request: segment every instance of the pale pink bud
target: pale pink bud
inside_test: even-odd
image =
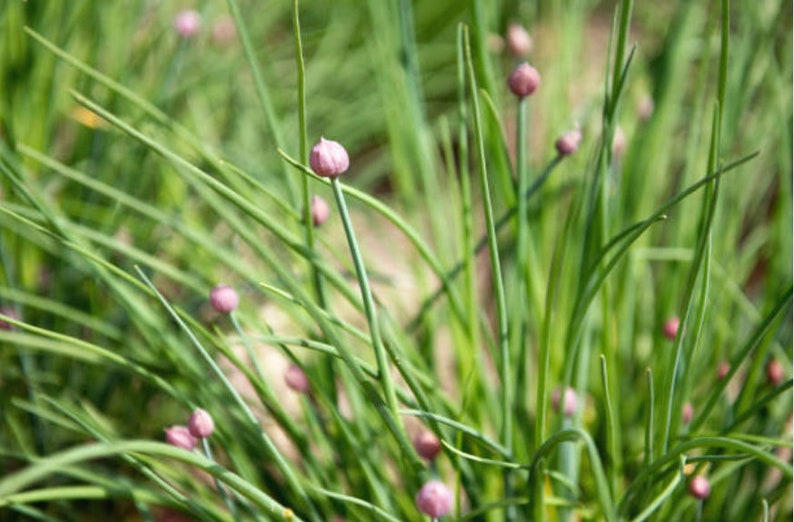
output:
[[[217,312],[226,314],[236,309],[239,303],[239,298],[236,291],[230,286],[223,284],[219,284],[212,289],[210,293],[210,304]]]
[[[312,148],[310,155],[310,165],[312,169],[318,176],[332,178],[337,177],[348,169],[349,165],[349,157],[344,147],[338,142],[331,140],[327,140],[321,137],[320,141]]]
[[[330,208],[327,202],[321,197],[316,195],[311,197],[310,208],[313,224],[318,227],[325,223],[329,217],[330,213]]]
[[[731,368],[730,364],[726,361],[721,361],[718,366],[717,372],[717,376],[718,380],[724,379],[729,372]]]
[[[199,31],[201,24],[201,16],[196,10],[184,10],[177,14],[173,21],[173,26],[179,35],[184,38],[189,38],[195,35]]]
[[[775,387],[780,385],[784,381],[785,377],[785,370],[782,364],[776,359],[772,358],[767,364],[766,369],[767,378],[770,385]]]
[[[532,49],[532,40],[526,29],[521,25],[517,23],[511,23],[508,28],[507,35],[507,46],[512,55],[518,58],[524,57],[530,53]]]
[[[612,153],[614,159],[618,159],[622,158],[625,152],[627,144],[626,136],[622,128],[618,126],[614,131],[612,147]]]
[[[215,44],[219,46],[226,46],[231,44],[237,36],[236,27],[233,19],[227,15],[223,15],[214,22],[212,29],[212,39]]]
[[[679,329],[680,323],[680,319],[676,316],[672,316],[666,320],[663,326],[663,334],[667,339],[671,340],[675,340]]]
[[[290,364],[286,370],[284,376],[285,383],[292,390],[299,393],[307,393],[310,388],[310,384],[308,378],[303,370],[297,364]]]
[[[166,439],[167,442],[172,445],[183,449],[190,450],[196,449],[197,439],[192,435],[188,427],[179,425],[175,425],[165,429]]]
[[[693,417],[694,412],[692,404],[690,402],[686,402],[682,407],[682,420],[683,424],[688,425],[691,421]]]
[[[562,393],[559,387],[552,392],[551,400],[552,406],[556,411],[560,411],[560,403],[562,398],[562,410],[565,416],[570,417],[574,415],[578,408],[578,398],[574,389],[570,387],[566,387],[564,393]]]
[[[451,491],[443,482],[436,480],[431,480],[423,485],[416,497],[416,504],[419,510],[429,516],[435,518],[439,518],[444,516],[451,511],[454,499]]]
[[[424,429],[416,434],[413,439],[413,445],[419,455],[423,458],[429,461],[434,460],[441,450],[441,444],[437,436],[432,431]]]
[[[511,92],[519,98],[524,98],[532,94],[538,87],[540,83],[540,76],[537,70],[526,62],[517,66],[510,75],[508,79],[508,85]]]
[[[206,438],[212,435],[214,428],[214,423],[212,418],[208,412],[198,407],[191,415],[189,419],[188,426],[191,435],[198,438]]]
[[[581,130],[577,128],[564,134],[556,141],[555,146],[560,156],[567,156],[573,154],[577,150],[582,138]]]
[[[702,500],[709,496],[711,489],[710,483],[706,477],[700,475],[693,477],[689,484],[689,491],[692,496],[700,500]]]
[[[645,121],[649,120],[654,111],[654,102],[650,95],[646,95],[639,100],[637,106],[637,116],[641,121]]]

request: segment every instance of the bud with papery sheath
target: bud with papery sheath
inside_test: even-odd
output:
[[[524,98],[535,92],[540,83],[540,74],[535,68],[524,62],[516,67],[510,75],[508,79],[508,85],[511,92],[519,98]]]
[[[189,419],[188,426],[191,435],[198,438],[207,438],[214,432],[214,423],[212,418],[207,411],[206,411],[198,407],[191,415]]]
[[[573,154],[577,150],[582,138],[581,130],[577,128],[564,134],[556,141],[555,146],[560,156],[567,156]]]
[[[451,511],[454,499],[451,490],[443,483],[437,480],[431,480],[422,487],[416,497],[416,505],[420,511],[434,518],[442,517]]]
[[[670,340],[674,340],[676,338],[680,324],[680,319],[676,316],[668,318],[665,322],[663,326],[663,333],[666,338]]]
[[[285,382],[290,389],[299,393],[307,393],[311,387],[307,376],[300,366],[291,363],[285,372],[284,377]]]
[[[223,284],[219,284],[212,289],[210,293],[210,304],[217,312],[226,314],[236,309],[239,303],[239,298],[236,291],[230,286]]]
[[[424,429],[413,436],[413,445],[418,454],[423,458],[429,461],[434,460],[441,450],[441,444],[437,436],[432,431]]]
[[[330,213],[330,208],[327,202],[321,197],[316,195],[311,197],[310,206],[310,212],[314,226],[318,227],[325,223],[329,217]]]
[[[170,444],[177,447],[188,450],[192,450],[196,448],[197,440],[192,434],[187,426],[176,425],[169,428],[165,429],[166,441]]]
[[[312,148],[310,155],[310,165],[312,169],[318,176],[330,178],[335,178],[346,171],[349,166],[349,157],[344,147],[338,142],[321,138],[319,142]]]
[[[508,28],[506,42],[507,40],[507,46],[512,55],[518,58],[522,58],[529,54],[532,48],[532,40],[528,32],[523,26],[517,23],[511,23]]]
[[[707,478],[701,475],[697,475],[691,480],[689,484],[689,491],[692,496],[700,500],[702,500],[709,496],[711,489],[710,483]]]

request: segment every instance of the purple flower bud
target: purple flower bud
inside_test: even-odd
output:
[[[519,98],[524,98],[532,94],[538,87],[540,83],[540,76],[537,70],[526,62],[517,66],[508,78],[508,85],[511,92]]]
[[[185,38],[189,38],[195,35],[199,30],[201,26],[201,16],[196,10],[184,10],[177,14],[173,21],[174,28],[181,37]]]
[[[196,449],[197,439],[192,435],[188,427],[179,425],[175,425],[165,429],[166,439],[167,442],[172,445],[183,449],[190,450]]]
[[[284,375],[285,382],[290,389],[299,393],[307,393],[310,389],[310,384],[308,378],[303,370],[297,364],[290,364]]]
[[[239,303],[239,298],[236,291],[230,286],[223,284],[219,284],[212,289],[210,293],[210,303],[214,310],[220,313],[226,314],[236,309]]]
[[[577,128],[564,134],[556,141],[555,146],[560,156],[567,156],[573,154],[577,150],[582,138],[581,130]]]
[[[691,421],[693,417],[694,411],[692,404],[690,402],[686,402],[682,407],[682,421],[684,425],[688,425]]]
[[[310,208],[312,219],[314,226],[318,227],[326,222],[330,214],[330,208],[327,202],[321,197],[316,195],[311,198]]]
[[[344,147],[338,142],[331,140],[327,140],[321,137],[320,141],[312,148],[310,155],[310,165],[312,169],[318,176],[332,178],[337,177],[348,169],[349,165],[349,157]]]
[[[420,511],[434,518],[442,517],[451,511],[454,499],[451,491],[443,482],[436,480],[431,480],[423,485],[416,497],[416,505]]]
[[[532,48],[532,40],[526,29],[521,25],[517,23],[511,23],[508,28],[507,35],[507,46],[512,55],[518,58],[524,57],[529,54]]]
[[[785,370],[783,366],[776,358],[772,358],[767,364],[766,369],[767,378],[768,382],[771,386],[776,387],[780,385],[784,381],[785,377]]]
[[[707,478],[701,475],[693,477],[689,484],[689,491],[692,496],[700,500],[702,500],[709,496],[711,489],[710,483]]]
[[[421,457],[429,461],[434,460],[441,450],[441,444],[437,436],[430,430],[423,429],[414,436],[413,441],[414,448]]]
[[[556,411],[560,411],[560,404],[561,398],[563,403],[562,406],[564,415],[567,417],[572,417],[578,408],[578,398],[574,389],[570,387],[566,387],[564,393],[561,393],[560,387],[554,390],[551,397],[552,406]]]
[[[666,338],[672,341],[676,338],[680,324],[680,319],[676,316],[672,316],[666,320],[663,326],[663,333]]]
[[[198,407],[190,416],[188,424],[189,431],[191,435],[197,438],[207,438],[212,435],[214,428],[214,423],[212,418],[208,412]]]

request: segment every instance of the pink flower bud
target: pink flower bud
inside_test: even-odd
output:
[[[284,377],[285,382],[290,389],[299,393],[307,393],[310,389],[310,384],[308,378],[303,370],[297,364],[290,364],[285,372]]]
[[[330,208],[327,202],[321,197],[316,195],[311,197],[310,210],[314,226],[318,227],[326,222],[330,214]]]
[[[508,28],[507,35],[507,46],[512,55],[518,58],[524,57],[530,53],[532,49],[532,40],[526,29],[518,23],[511,23]]]
[[[524,98],[532,94],[538,87],[540,83],[540,76],[537,70],[525,62],[516,67],[510,75],[508,79],[508,85],[511,92],[519,98]]]
[[[556,411],[560,411],[560,402],[562,397],[562,403],[563,412],[566,417],[571,417],[578,410],[578,398],[574,389],[570,387],[566,387],[564,393],[561,394],[560,388],[555,389],[552,393],[551,400],[552,406]]]
[[[767,364],[766,369],[767,379],[769,384],[774,387],[779,386],[784,381],[785,377],[785,370],[782,364],[776,359],[772,358]]]
[[[319,142],[312,148],[310,155],[310,165],[312,169],[318,176],[332,178],[337,177],[348,169],[349,165],[349,157],[344,147],[338,142],[321,138]]]
[[[573,154],[577,150],[582,138],[581,130],[577,128],[564,134],[556,141],[555,146],[560,156],[567,156]]]
[[[416,505],[420,511],[434,518],[438,518],[444,516],[451,511],[454,499],[451,491],[443,482],[436,480],[431,480],[423,485],[416,497]]]
[[[197,438],[206,438],[212,435],[214,428],[214,423],[212,418],[208,412],[198,407],[191,415],[189,419],[188,426],[191,435]]]
[[[665,337],[669,340],[675,340],[677,335],[680,324],[680,319],[676,316],[672,316],[666,320],[663,326],[663,333]]]
[[[689,484],[689,491],[692,496],[700,500],[702,500],[709,496],[711,489],[710,483],[707,478],[701,475],[693,477]]]
[[[169,428],[165,429],[166,439],[167,442],[172,445],[189,451],[195,449],[198,440],[191,434],[188,427],[179,425],[176,425]]]
[[[717,372],[717,376],[718,380],[724,379],[729,372],[731,368],[730,364],[726,361],[721,361],[718,366]]]
[[[236,309],[239,303],[239,298],[236,291],[230,286],[223,284],[219,284],[212,289],[210,293],[210,304],[217,312],[226,314]]]
[[[413,445],[419,455],[423,458],[429,461],[434,460],[441,450],[441,444],[437,436],[432,431],[424,429],[416,434],[413,439]]]
[[[688,425],[691,421],[693,417],[694,412],[692,404],[690,402],[686,402],[682,407],[682,421],[684,425]]]
[[[199,30],[201,26],[201,16],[196,10],[184,10],[177,14],[173,21],[173,26],[179,35],[184,38],[189,38],[195,35]]]

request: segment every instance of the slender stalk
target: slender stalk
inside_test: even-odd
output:
[[[227,506],[232,517],[235,521],[239,520],[236,506],[225,487],[217,477],[213,477],[216,486],[224,501]],[[203,453],[209,461],[215,461],[207,438],[201,438],[201,444]]]
[[[331,184],[337,204],[354,264],[372,340],[372,345],[375,352],[379,378],[387,403],[393,414],[395,419],[399,419],[399,412],[394,385],[389,368],[387,354],[381,336],[377,317],[377,313],[363,258],[359,247],[339,180],[337,177],[332,178]]]
[[[308,162],[308,151],[305,66],[302,43],[299,14],[299,0],[293,0],[293,29],[294,33],[297,77],[298,111],[299,135],[299,148],[301,161]],[[303,176],[301,185],[304,232],[306,247],[313,252],[315,247],[314,228],[311,209],[311,196],[308,177]],[[326,303],[326,295],[320,271],[313,263],[311,269],[314,288],[320,307],[325,309]]]
[[[505,298],[493,210],[489,188],[483,131],[481,121],[477,86],[468,39],[468,33],[464,31],[464,36],[469,79],[469,89],[473,107],[473,119],[477,150],[480,183],[488,237],[489,250],[497,312],[499,356],[499,372],[502,401],[502,423],[500,431],[502,444],[512,451],[513,442],[512,411],[513,402],[510,355],[509,350],[508,324]],[[505,497],[509,498],[513,496],[512,472],[505,470],[504,475]],[[515,516],[515,506],[509,506],[506,511],[506,520],[512,520]]]

